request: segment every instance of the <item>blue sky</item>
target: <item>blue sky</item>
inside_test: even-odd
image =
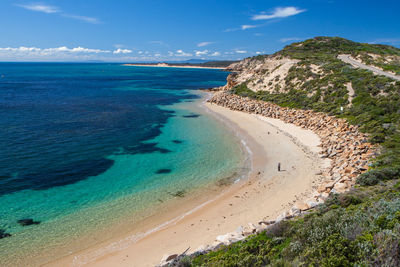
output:
[[[289,43],[317,36],[338,36],[361,42],[390,44],[400,48],[400,1],[316,0],[292,1],[264,0],[201,0],[140,0],[45,0],[41,1],[19,0],[0,0],[0,61],[75,61],[98,60],[117,62],[182,60],[194,58],[201,58],[213,60],[238,59],[263,53],[272,53],[279,50]]]

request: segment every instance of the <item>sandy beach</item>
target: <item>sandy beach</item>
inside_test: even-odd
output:
[[[81,266],[85,262],[84,266],[153,266],[159,263],[164,254],[181,253],[189,248],[189,253],[203,245],[212,244],[217,236],[234,231],[240,226],[247,226],[249,222],[255,224],[262,220],[274,219],[284,211],[288,210],[294,203],[308,199],[323,178],[317,174],[330,163],[317,156],[319,137],[311,131],[278,120],[231,110],[226,108],[207,103],[205,105],[213,116],[220,120],[237,133],[246,144],[252,157],[252,169],[248,178],[233,185],[216,199],[206,202],[183,217],[179,217],[171,223],[147,235],[143,238],[121,249],[114,249],[109,253],[104,253],[100,246],[88,249],[79,253],[49,264],[49,266]],[[176,218],[176,214],[168,214],[157,219],[164,222]],[[277,170],[277,164],[281,162],[281,172]],[[101,244],[112,248],[112,244]],[[87,255],[91,255],[91,259],[87,262]]]

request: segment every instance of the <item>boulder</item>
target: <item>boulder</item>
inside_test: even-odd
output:
[[[299,203],[296,203],[295,206],[302,211],[305,211],[311,208],[305,203],[301,203],[303,202]]]
[[[318,188],[317,191],[320,193],[325,192],[329,189],[332,189],[334,186],[335,182],[333,181],[325,181],[327,182],[323,182]]]
[[[322,192],[319,197],[321,199],[325,201],[329,196],[329,193],[327,192]]]
[[[270,225],[275,223],[277,221],[273,220],[268,220],[270,221],[261,221],[257,224],[262,225]]]
[[[345,183],[336,183],[334,187],[334,190],[339,193],[342,193],[347,191],[348,187],[349,186]]]
[[[305,201],[305,202],[308,206],[309,208],[313,208],[319,204],[314,198],[312,198]]]
[[[223,243],[228,243],[229,241],[229,239],[228,234],[224,234],[226,235],[219,235],[216,237],[216,241]]]

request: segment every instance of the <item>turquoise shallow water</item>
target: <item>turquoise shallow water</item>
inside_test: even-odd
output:
[[[144,220],[182,201],[192,200],[205,194],[216,194],[216,181],[229,177],[234,180],[246,172],[244,162],[245,155],[235,136],[206,113],[199,105],[198,92],[189,91],[187,76],[195,76],[197,70],[181,70],[165,73],[161,69],[150,74],[168,78],[174,75],[181,75],[187,88],[178,90],[165,79],[163,85],[139,86],[136,81],[125,80],[105,89],[108,97],[113,96],[113,91],[139,95],[144,91],[152,97],[151,108],[141,108],[140,112],[124,117],[124,121],[138,120],[131,128],[124,129],[125,124],[107,130],[107,136],[98,135],[95,143],[87,138],[72,140],[80,143],[81,150],[68,149],[66,157],[73,159],[86,153],[94,158],[96,154],[89,150],[97,151],[110,145],[108,141],[119,137],[125,142],[131,137],[123,131],[134,131],[138,132],[131,136],[133,140],[129,147],[118,146],[110,153],[104,153],[105,160],[113,163],[103,171],[57,186],[41,186],[40,190],[36,189],[13,190],[0,196],[1,228],[13,235],[0,240],[1,265],[38,265],[94,245],[119,235],[133,231]],[[214,72],[197,72],[197,74],[206,76],[202,80],[198,78],[198,85],[221,85],[224,81],[218,73],[212,80],[205,78]],[[39,225],[23,226],[16,223],[19,219],[28,217],[40,221]],[[165,117],[162,122],[156,119],[149,119],[145,123],[136,116],[148,117],[152,115],[146,112],[153,112]],[[156,129],[158,133],[135,140],[139,133]],[[173,195],[179,191],[184,192],[185,197],[180,198]],[[112,65],[113,71],[126,71]],[[172,95],[174,101],[164,101]],[[60,153],[55,146],[51,148],[56,153]],[[89,119],[97,113],[87,115]],[[140,143],[140,154],[136,145]],[[105,97],[101,103],[108,103]],[[109,131],[115,134],[109,136]]]

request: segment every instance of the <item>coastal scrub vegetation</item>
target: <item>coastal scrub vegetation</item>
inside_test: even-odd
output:
[[[361,44],[341,38],[318,37],[299,43],[294,43],[273,55],[300,60],[289,71],[285,79],[285,90],[277,92],[260,91],[256,92],[248,89],[246,81],[232,88],[231,92],[238,95],[255,99],[272,102],[284,107],[314,110],[347,119],[349,123],[359,126],[361,131],[369,134],[370,142],[377,144],[379,148],[379,154],[371,165],[370,170],[357,178],[357,185],[350,191],[341,195],[331,194],[325,203],[306,214],[289,221],[282,221],[274,225],[264,232],[249,237],[244,240],[207,253],[199,253],[186,257],[176,264],[182,266],[327,266],[400,266],[400,83],[386,77],[375,75],[369,71],[354,68],[338,59],[338,54],[350,54],[354,57],[370,54],[400,56],[400,49],[382,45]],[[351,101],[346,86],[350,82],[355,94]],[[388,64],[382,68],[391,69],[399,72],[398,66]],[[318,73],[312,72],[312,64],[321,68]],[[259,55],[254,60],[263,60]],[[383,64],[375,61],[374,65]]]
[[[348,266],[352,265],[363,266],[371,265],[384,266],[400,266],[400,183],[393,181],[389,181],[374,187],[359,187],[350,192],[340,195],[334,195],[324,204],[306,215],[291,221],[282,221],[263,232],[228,246],[223,246],[219,249],[205,254],[200,254],[193,257],[190,262],[191,266],[264,266],[268,265],[277,266],[307,265],[316,266]]]

